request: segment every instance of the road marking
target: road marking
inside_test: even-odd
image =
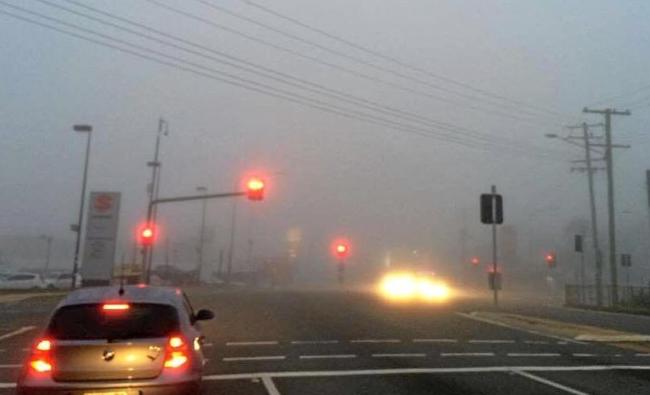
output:
[[[598,356],[598,354],[580,353],[573,353],[572,356],[577,357],[594,357]]]
[[[535,344],[544,345],[548,345],[549,343],[548,341],[532,340],[524,340],[524,343],[527,344]]]
[[[468,343],[479,344],[511,344],[516,342],[513,340],[491,340],[473,339],[468,341]]]
[[[456,343],[459,341],[456,339],[412,339],[413,343]]]
[[[508,358],[509,357],[558,357],[562,355],[558,353],[507,353]]]
[[[212,343],[205,343],[201,346],[205,348],[213,347],[215,345]]]
[[[482,353],[475,352],[477,353],[441,353],[440,356],[443,357],[492,357],[496,355],[492,352],[488,352]]]
[[[558,344],[566,344],[566,342],[569,342],[577,344],[586,344],[586,343],[575,340],[553,335],[543,333],[538,331],[527,329],[522,328],[510,325],[497,321],[489,319],[482,317],[477,317],[471,314],[460,312],[456,312],[455,314],[465,318],[481,322],[503,327],[514,330],[521,331],[532,334],[545,337],[551,338],[562,341],[563,343],[558,342]]]
[[[301,345],[320,344],[337,344],[340,342],[337,340],[299,340],[297,341],[291,341],[292,346],[293,345]]]
[[[276,360],[283,360],[287,357],[283,356],[278,355],[274,356],[265,356],[243,357],[224,357],[222,360],[225,362],[249,361],[255,361]]]
[[[497,372],[545,372],[604,371],[623,371],[627,370],[650,371],[650,365],[585,365],[583,366],[498,366],[476,367],[442,368],[408,368],[386,369],[346,370],[302,371],[254,372],[250,373],[220,374],[203,376],[203,380],[211,381],[220,380],[242,380],[258,379],[265,375],[275,378],[320,377],[365,376],[376,375],[432,374],[482,373]]]
[[[610,343],[623,342],[646,342],[650,341],[650,335],[632,334],[606,335],[586,334],[581,334],[575,337],[576,340],[594,342],[606,342]]]
[[[228,342],[227,341],[226,346],[257,346],[272,345],[276,345],[279,343],[276,341],[243,341],[241,342]]]
[[[566,345],[569,343],[566,341],[557,341],[557,343],[555,344],[562,345]],[[584,343],[579,343],[582,344],[586,344]]]
[[[23,365],[19,364],[0,364],[0,368],[19,368]]]
[[[398,339],[356,339],[354,340],[350,340],[350,343],[399,343],[402,341]]]
[[[299,356],[299,359],[346,359],[355,358],[358,356],[355,354],[326,354],[322,355],[303,355]]]
[[[529,379],[564,391],[571,394],[578,395],[588,395],[587,393],[583,392],[547,379],[541,377],[530,373],[518,370],[513,370],[512,372],[521,376]]]
[[[0,335],[0,340],[3,340],[32,330],[36,328],[35,326],[24,326],[19,329],[12,332],[7,333],[3,335]]]
[[[650,353],[637,353],[633,355],[636,357],[650,357]]]
[[[426,357],[426,353],[379,353],[377,354],[372,354],[373,359],[374,358],[413,358],[411,357],[417,358],[421,358]]]
[[[274,383],[272,379],[269,375],[264,375],[261,377],[262,383],[263,383],[265,388],[269,395],[280,395],[280,393]]]

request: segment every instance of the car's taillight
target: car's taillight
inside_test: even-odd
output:
[[[173,336],[168,339],[166,350],[166,355],[164,365],[165,368],[176,369],[180,368],[186,365],[189,360],[188,349],[187,343],[182,337],[178,336]]]
[[[39,339],[36,343],[32,352],[30,356],[29,362],[29,366],[32,371],[39,374],[42,374],[52,372],[53,366],[50,353],[53,347],[53,342],[48,339]]]

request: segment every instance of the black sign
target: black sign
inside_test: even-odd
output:
[[[482,194],[480,198],[481,216],[481,222],[485,224],[492,224],[494,223],[499,224],[503,224],[503,200],[501,195],[497,194]]]
[[[624,267],[630,267],[632,266],[631,255],[629,254],[621,254],[621,266]]]
[[[574,240],[574,248],[575,252],[583,253],[583,236],[581,235],[575,235]]]

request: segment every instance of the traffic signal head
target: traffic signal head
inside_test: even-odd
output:
[[[350,250],[350,247],[348,242],[339,240],[334,243],[332,247],[333,253],[337,258],[341,260],[347,258],[349,254]]]
[[[545,255],[545,260],[546,264],[550,267],[554,267],[556,264],[556,256],[555,252],[550,252]]]
[[[156,236],[156,230],[154,225],[150,224],[145,224],[139,228],[137,236],[138,236],[138,242],[143,246],[150,246],[154,244]]]
[[[471,264],[475,266],[479,265],[480,261],[481,260],[477,257],[472,257],[471,260]]]
[[[263,200],[264,196],[264,192],[265,184],[263,180],[257,177],[253,177],[247,181],[246,185],[247,191],[247,196],[249,200],[255,201],[259,201]]]

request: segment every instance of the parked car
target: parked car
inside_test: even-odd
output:
[[[213,313],[208,310],[194,311],[182,290],[166,287],[136,286],[107,286],[74,290],[57,306],[45,330],[35,342],[19,376],[16,389],[18,395],[41,394],[130,394],[187,395],[199,393],[205,359],[202,350],[204,339],[200,329],[200,321],[213,318]]]
[[[0,280],[0,289],[5,290],[14,290],[37,289],[44,289],[46,285],[40,274],[32,273],[16,273],[6,277],[5,279]]]
[[[71,288],[72,284],[72,280],[73,276],[72,273],[56,273],[58,274],[53,274],[46,277],[45,280],[46,287],[50,289],[67,289]],[[76,277],[75,288],[81,287],[82,279],[81,275],[77,274]]]

